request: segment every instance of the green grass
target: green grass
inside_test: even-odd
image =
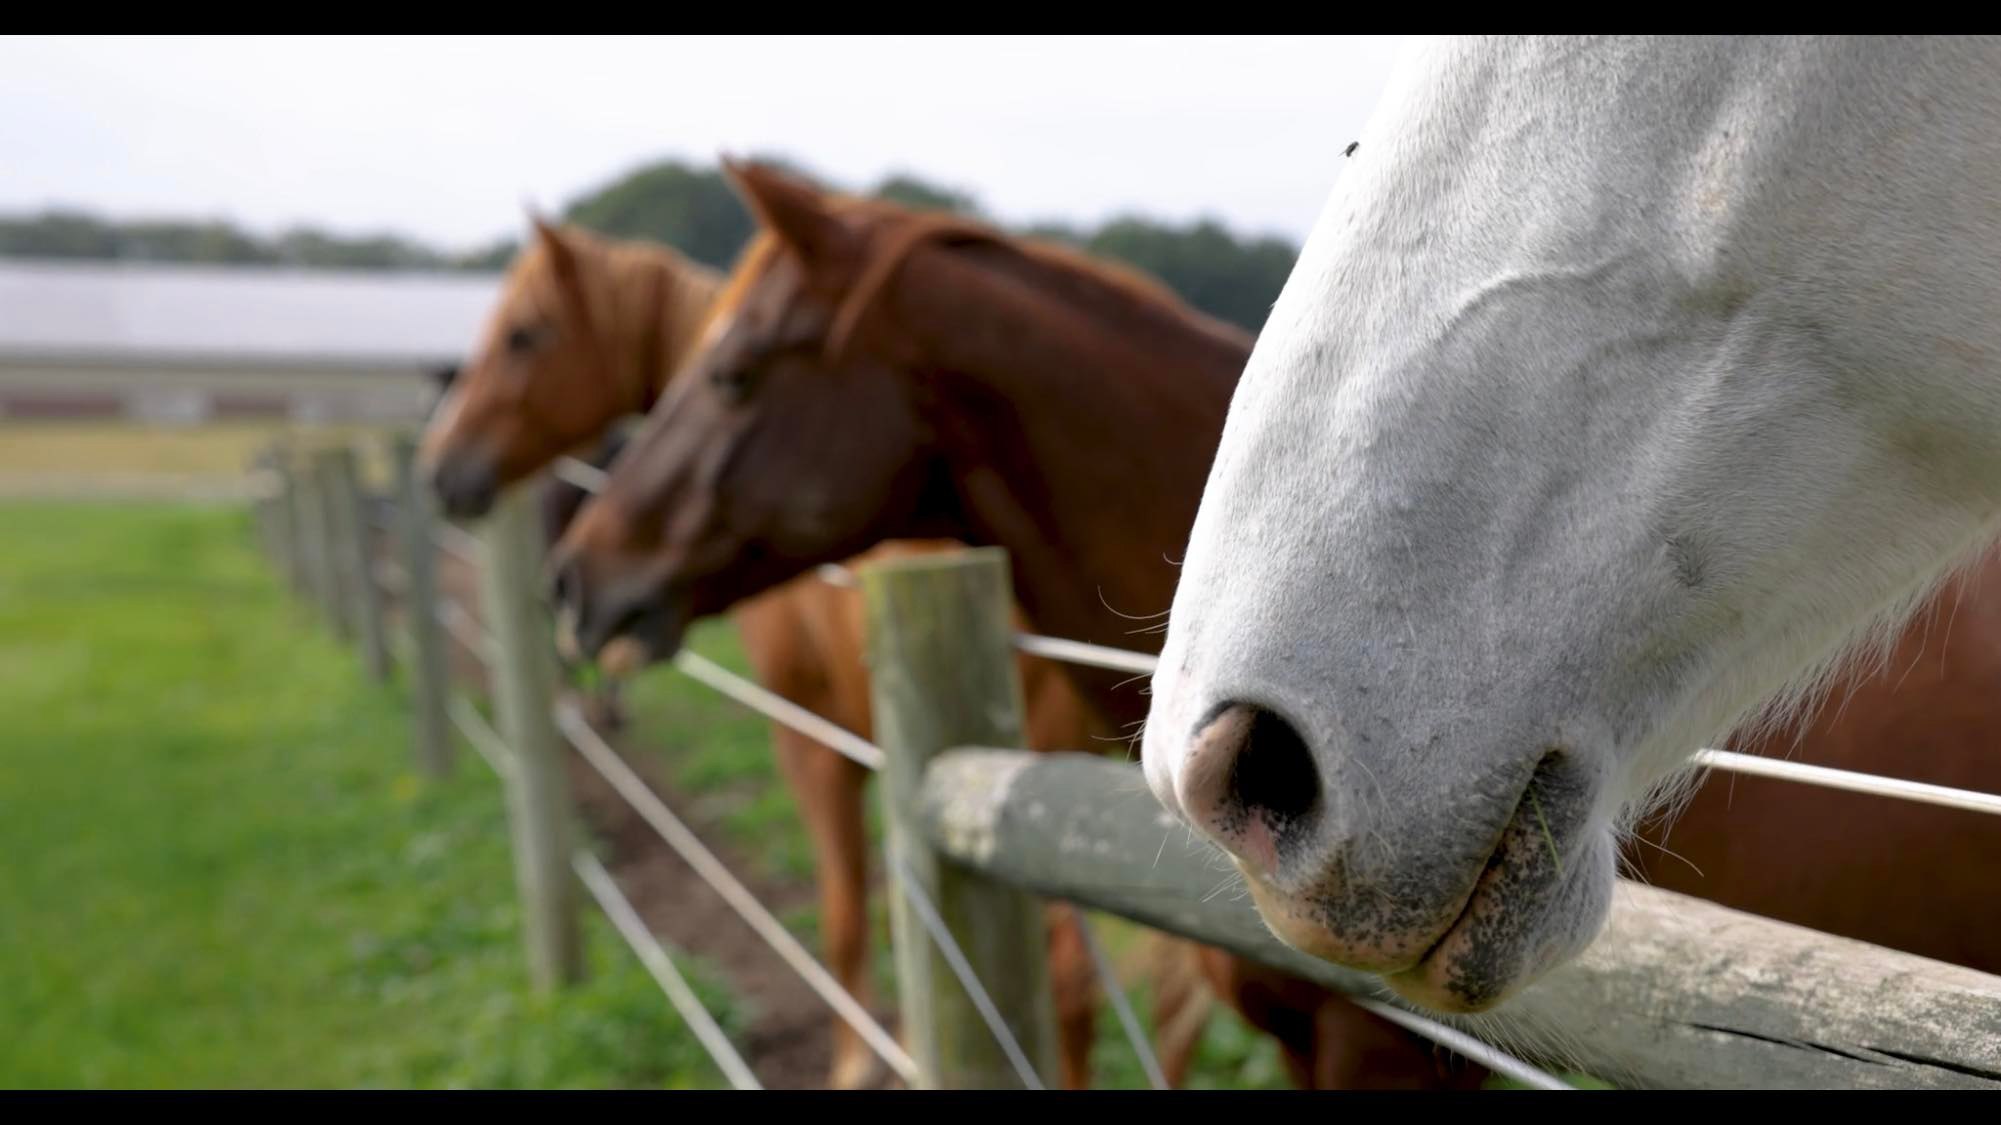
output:
[[[552,997],[527,987],[500,789],[469,752],[456,779],[431,787],[410,774],[406,710],[397,690],[367,685],[357,664],[275,588],[239,512],[198,507],[0,503],[0,840],[0,1029],[0,1087],[709,1087],[721,1081],[652,983],[599,917],[588,914],[589,982]],[[700,971],[697,985],[733,1021],[729,999]]]

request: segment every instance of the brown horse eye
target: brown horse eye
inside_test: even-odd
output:
[[[516,354],[522,354],[533,350],[538,341],[538,335],[532,328],[524,327],[517,327],[510,330],[507,337],[506,344],[509,351]]]
[[[710,377],[711,383],[733,401],[740,401],[748,396],[751,381],[747,372],[741,369],[727,369],[714,371]]]

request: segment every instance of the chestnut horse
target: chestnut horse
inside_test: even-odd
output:
[[[587,649],[669,657],[692,617],[721,612],[812,566],[893,538],[930,537],[1009,546],[1024,614],[1045,632],[1130,648],[1136,623],[1122,611],[1166,605],[1174,573],[1162,560],[1184,539],[1221,417],[1251,344],[1244,332],[1194,311],[1156,282],[1061,250],[1018,245],[954,218],[828,197],[774,172],[733,166],[732,174],[766,228],[738,266],[704,336],[706,343],[614,469],[614,492],[586,505],[565,542],[578,550],[557,580],[577,579],[561,600]],[[1198,967],[1215,993],[1279,1042],[1298,1084],[1475,1085],[1482,1075],[1326,989],[1220,951],[1202,950]],[[1186,973],[1162,987],[1162,1059],[1179,1085],[1200,1029],[1200,991]],[[1144,697],[1117,673],[1064,666],[1108,731],[1126,730],[1144,711]],[[662,537],[678,526],[698,528],[700,560],[673,559],[671,588],[687,602],[622,603],[617,591],[647,591],[679,544]],[[658,471],[677,447],[702,460],[674,468],[714,474],[720,494]],[[1388,1040],[1399,1049],[1366,1053],[1373,1072],[1363,1076],[1335,1046]]]
[[[650,408],[692,344],[718,287],[718,276],[665,247],[607,239],[535,221],[535,240],[513,263],[482,344],[461,375],[433,377],[448,388],[423,436],[422,456],[448,515],[481,516],[503,488],[535,474],[561,455],[596,447],[593,463],[608,466],[621,439],[607,433],[620,418]],[[738,605],[733,614],[756,678],[769,689],[865,737],[872,728],[857,595],[808,577]],[[823,953],[830,971],[856,999],[868,1003],[867,843],[863,800],[868,770],[785,726],[772,725],[775,755],[811,837],[819,892]],[[1075,912],[1051,909],[1050,961],[1065,1085],[1087,1085],[1096,1011],[1095,978]],[[1044,660],[1021,658],[1030,743],[1041,748],[1067,748],[1098,734],[1065,678]],[[875,1070],[875,1057],[847,1024],[835,1019],[829,1084],[842,1089],[864,1084]],[[552,479],[541,496],[544,529],[553,539],[585,496],[575,485]],[[870,558],[953,549],[954,543],[901,542],[877,547]]]
[[[601,497],[587,505],[556,552],[557,590],[592,647],[624,634],[656,659],[674,652],[685,620],[758,594],[765,585],[883,538],[922,533],[1008,548],[1022,608],[1045,631],[1105,644],[1132,645],[1134,619],[1164,609],[1248,341],[1139,282],[1067,252],[1009,238],[969,223],[832,197],[754,166],[735,171],[767,230],[684,377],[635,437]],[[2001,966],[2001,905],[1978,858],[2001,855],[2001,823],[1976,814],[1716,775],[1701,788],[1671,836],[1655,824],[1640,844],[1639,869],[1656,884],[1758,913],[1992,971]],[[2001,562],[1982,573],[1956,621],[1906,636],[1899,663],[1800,727],[1742,747],[1850,768],[1989,789],[2001,788],[2001,760],[1987,751],[2001,736]],[[1293,1075],[1307,1085],[1464,1083],[1468,1072],[1435,1075],[1429,1050],[1323,989],[1253,967],[1234,977],[1210,957],[1211,977],[1241,1013],[1285,1042]],[[1079,669],[1079,685],[1113,725],[1139,718],[1147,706],[1140,690]],[[1867,876],[1919,857],[1903,876]],[[1707,860],[1699,872],[1663,848]]]

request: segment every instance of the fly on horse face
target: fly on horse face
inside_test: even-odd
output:
[[[1040,630],[1121,647],[1135,644],[1132,613],[1167,604],[1180,552],[1231,388],[1251,348],[1245,333],[1193,311],[1156,283],[1063,250],[1018,242],[958,219],[828,196],[763,168],[730,169],[766,227],[732,278],[697,354],[637,434],[604,493],[584,508],[553,560],[558,598],[585,648],[666,659],[689,624],[820,564],[898,537],[942,537],[1009,548],[1022,612]],[[1202,951],[1199,964],[1218,993],[1282,1043],[1295,1080],[1307,1086],[1360,1080],[1379,1085],[1476,1085],[1482,1073],[1454,1059],[1442,1065],[1429,1045],[1315,985],[1215,951]],[[1117,674],[1065,666],[1110,733],[1142,714],[1144,697]],[[1201,1002],[1183,979],[1156,1010],[1170,1076],[1180,1081],[1202,1023],[1160,1009]],[[1353,1075],[1363,1044],[1386,1039],[1366,1077]]]
[[[771,231],[731,286],[742,288],[662,407],[636,435],[603,496],[586,508],[555,557],[559,591],[591,644],[632,643],[663,659],[688,620],[881,535],[936,534],[1010,549],[1022,607],[1043,631],[1119,645],[1145,644],[1132,621],[1165,602],[1249,341],[1198,318],[1142,284],[1071,256],[945,220],[825,199],[770,173],[737,172]],[[1699,788],[1673,834],[1651,824],[1636,851],[1639,868],[1658,885],[1793,922],[1995,971],[2001,969],[2001,906],[1981,866],[1945,858],[2001,855],[2001,822],[1977,814],[1724,776]],[[1863,682],[1850,703],[1737,749],[1770,748],[1818,764],[2001,791],[2001,708],[2001,560],[1970,584],[1957,620],[1908,637],[1888,675]],[[1383,1044],[1394,1031],[1334,994],[1232,958],[1212,957],[1205,966],[1218,990],[1250,1019],[1280,1037],[1302,1085],[1438,1081],[1428,1049],[1405,1038],[1401,1053]],[[1088,698],[1116,725],[1145,711],[1140,691],[1087,677]],[[1299,801],[1281,783],[1311,761],[1298,753],[1252,768],[1269,802]],[[1865,874],[1909,855],[1930,877],[1877,882]],[[1415,759],[1377,767],[1386,783],[1408,784]],[[1314,479],[1278,465],[1266,477],[1266,489]],[[1256,753],[1287,749],[1282,732],[1265,731]]]
[[[1455,1012],[1493,1007],[1592,941],[1612,901],[1616,831],[1682,776],[1691,750],[1761,714],[1768,725],[1818,699],[1859,639],[1888,637],[2001,531],[2001,40],[1783,37],[1712,39],[1524,39],[1423,42],[1409,52],[1321,214],[1238,390],[1186,555],[1143,746],[1147,778],[1161,801],[1233,854],[1267,923],[1290,944],[1334,962],[1378,972],[1409,1000]],[[1959,752],[1997,759],[1992,681],[1970,722],[1986,735]],[[1909,739],[1936,734],[1920,712]]]
[[[719,283],[716,275],[661,246],[607,240],[537,222],[534,243],[514,263],[480,351],[464,373],[437,377],[446,390],[422,446],[445,508],[459,516],[483,515],[503,488],[535,474],[563,453],[599,442],[592,464],[608,467],[625,438],[608,432],[621,418],[651,406],[690,349]],[[740,604],[733,613],[747,656],[762,686],[866,737],[872,728],[858,597],[809,577]],[[782,725],[773,725],[774,752],[812,840],[820,898],[823,954],[834,977],[861,1001],[869,1000],[865,768]],[[1065,1085],[1087,1085],[1096,1011],[1095,979],[1076,914],[1052,908],[1050,962]],[[1044,660],[1021,658],[1030,744],[1050,749],[1086,743],[1095,732],[1063,677]],[[868,1081],[877,1061],[848,1024],[835,1019],[829,1084],[846,1089]],[[541,495],[543,528],[553,543],[587,496],[581,488],[552,478]],[[873,558],[954,549],[954,544],[905,542],[876,547]],[[615,711],[616,676],[607,687]]]

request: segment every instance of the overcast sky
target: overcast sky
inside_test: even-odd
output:
[[[862,186],[895,169],[972,191],[1002,220],[1095,220],[1126,210],[1172,219],[1216,215],[1240,230],[1303,237],[1381,90],[1397,45],[1393,37],[685,37],[597,38],[392,37],[111,39],[0,38],[0,210],[14,212],[63,203],[113,215],[226,217],[266,231],[303,221],[349,233],[386,229],[457,249],[518,232],[525,200],[551,210],[635,164],[669,155],[711,163],[718,151],[784,153],[847,186]]]

